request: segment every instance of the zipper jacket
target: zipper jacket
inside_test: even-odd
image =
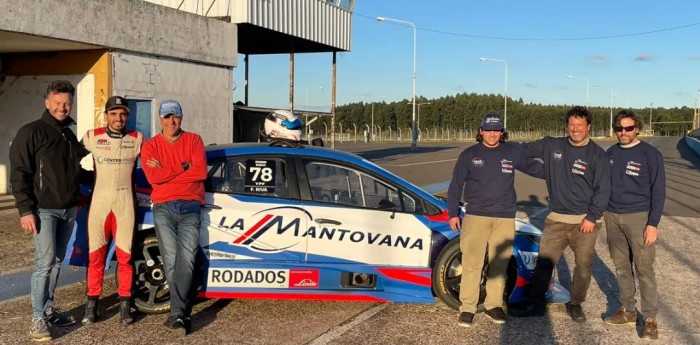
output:
[[[21,216],[35,212],[38,208],[59,209],[66,209],[77,205],[80,199],[79,181],[80,171],[80,160],[89,153],[78,140],[76,136],[69,127],[76,122],[70,117],[63,121],[57,120],[46,110],[40,119],[23,126],[18,132],[10,147],[10,162],[11,166],[10,181],[17,208]]]

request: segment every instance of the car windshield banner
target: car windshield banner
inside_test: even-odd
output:
[[[276,162],[273,160],[266,160],[248,159],[246,163],[245,188],[246,192],[253,193],[274,193],[275,189],[275,173],[276,171],[275,166]]]

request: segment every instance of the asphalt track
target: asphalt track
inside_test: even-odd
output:
[[[457,313],[439,302],[433,305],[292,301],[218,300],[198,301],[193,311],[194,333],[182,339],[170,333],[162,326],[165,315],[139,315],[135,324],[125,328],[117,323],[117,303],[113,279],[106,279],[104,306],[105,321],[86,327],[78,325],[66,328],[55,328],[55,344],[189,344],[211,343],[226,344],[539,344],[642,344],[638,337],[641,325],[615,327],[604,324],[600,318],[619,308],[613,266],[609,257],[604,230],[599,234],[592,282],[584,308],[590,320],[585,324],[573,323],[562,311],[560,306],[553,306],[547,317],[528,319],[510,319],[506,325],[493,325],[482,314],[476,315],[474,328],[464,329],[456,326]],[[700,311],[693,306],[700,298],[700,249],[697,245],[700,241],[700,204],[696,196],[700,194],[700,158],[685,148],[678,138],[653,138],[648,141],[661,150],[665,157],[667,176],[667,202],[660,228],[656,265],[658,283],[661,296],[659,318],[659,344],[700,344]],[[337,148],[357,153],[418,185],[432,188],[435,193],[449,180],[457,154],[471,143],[419,143],[418,151],[411,151],[407,144],[382,144],[338,143]],[[28,341],[30,306],[28,295],[0,302],[0,344],[20,344]],[[547,203],[547,193],[543,182],[519,173],[516,180],[519,216],[528,217],[535,224],[541,223]],[[84,302],[85,284],[78,282],[60,288],[57,293],[58,305],[77,318],[81,318]],[[566,286],[570,285],[569,272],[574,259],[568,250],[558,267],[559,280]]]

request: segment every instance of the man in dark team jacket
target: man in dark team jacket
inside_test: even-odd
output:
[[[615,132],[619,143],[610,147],[607,152],[610,159],[612,190],[610,201],[604,216],[607,232],[610,254],[615,266],[622,307],[618,312],[604,319],[606,323],[614,325],[628,324],[635,325],[637,321],[635,275],[632,270],[634,264],[639,282],[642,312],[645,318],[642,338],[654,340],[658,337],[656,318],[658,310],[658,294],[653,265],[655,258],[655,245],[657,237],[657,231],[665,201],[665,175],[663,157],[659,151],[649,144],[639,140],[637,135],[642,127],[642,120],[632,110],[622,110],[615,117]]]
[[[515,230],[516,196],[514,188],[514,180],[515,168],[533,176],[543,178],[543,165],[524,151],[520,145],[504,142],[507,137],[500,115],[488,113],[483,119],[477,138],[478,144],[465,149],[460,155],[455,166],[452,179],[448,191],[448,211],[450,218],[450,226],[453,231],[460,231],[460,247],[462,254],[462,272],[460,288],[460,299],[461,303],[458,324],[463,327],[471,327],[479,298],[481,275],[487,250],[489,262],[486,286],[485,314],[495,323],[506,323],[506,317],[502,309],[507,265],[511,257]],[[466,214],[460,227],[459,204],[463,192],[466,205]]]
[[[80,200],[79,189],[80,160],[88,153],[78,141],[75,135],[69,127],[76,122],[69,117],[75,92],[73,85],[66,81],[54,81],[48,86],[45,102],[46,110],[40,119],[24,126],[19,130],[10,147],[10,181],[17,208],[21,217],[21,225],[23,229],[34,234],[35,250],[35,266],[31,281],[31,293],[33,317],[30,333],[32,340],[39,341],[51,340],[50,326],[68,326],[76,322],[72,316],[62,314],[53,306],[54,292],[60,269],[73,228],[76,215],[76,206]]]
[[[575,265],[571,293],[571,301],[567,305],[567,312],[574,321],[582,323],[587,320],[580,304],[585,301],[591,279],[596,237],[600,227],[600,221],[607,206],[610,194],[610,172],[608,160],[603,149],[589,138],[591,113],[584,107],[576,106],[567,112],[566,117],[568,137],[554,138],[548,137],[523,145],[533,156],[543,159],[551,212],[546,219],[537,262],[530,284],[525,292],[529,303],[524,309],[513,309],[511,313],[516,316],[544,316],[545,294],[549,286],[553,270],[566,247],[570,245],[575,255]]]

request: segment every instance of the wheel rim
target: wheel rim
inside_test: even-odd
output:
[[[135,261],[136,273],[137,278],[135,284],[135,299],[150,305],[156,305],[169,302],[169,287],[167,283],[161,255],[159,253],[157,243],[150,243],[144,245],[142,250],[143,254],[143,260]]]
[[[461,256],[461,252],[457,252],[448,259],[445,268],[443,272],[443,277],[444,285],[450,297],[456,301],[459,301],[459,297],[461,278],[462,273]]]

